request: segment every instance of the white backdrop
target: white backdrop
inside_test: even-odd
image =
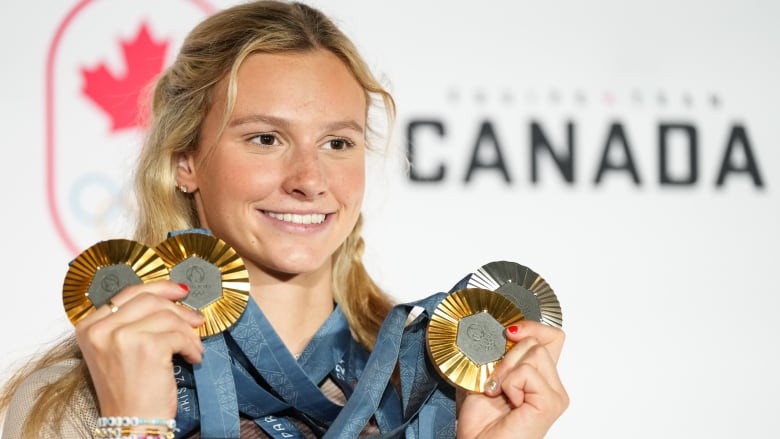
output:
[[[572,399],[571,407],[549,433],[550,438],[771,438],[780,430],[775,396],[780,393],[779,304],[775,265],[780,244],[778,201],[780,78],[780,4],[770,1],[526,1],[452,2],[322,0],[316,2],[352,36],[379,76],[386,77],[401,109],[393,144],[403,152],[410,124],[413,128],[413,175],[428,182],[413,180],[402,173],[394,154],[372,166],[366,216],[367,263],[382,285],[402,301],[448,289],[456,280],[489,261],[507,259],[527,265],[547,278],[563,304],[567,344],[559,367]],[[5,287],[0,314],[0,371],[4,371],[68,329],[59,293],[68,260],[100,238],[127,236],[122,220],[127,197],[124,180],[137,144],[137,130],[112,131],[106,113],[83,95],[81,70],[104,64],[117,77],[124,67],[120,41],[132,41],[143,21],[155,41],[168,40],[170,56],[185,29],[205,15],[206,3],[193,1],[62,0],[0,3],[2,54],[0,116],[5,154],[0,163],[3,239],[0,271]],[[208,4],[217,9],[234,2],[213,0]],[[568,174],[559,170],[547,143]]]

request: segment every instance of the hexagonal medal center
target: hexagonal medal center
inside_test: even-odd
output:
[[[520,285],[513,283],[506,283],[498,288],[496,291],[507,298],[522,312],[525,319],[531,320],[539,322],[542,319],[539,301],[534,293]]]
[[[494,317],[487,312],[483,311],[463,318],[458,323],[456,344],[461,351],[474,363],[480,366],[496,361],[502,358],[505,353],[506,343],[506,338],[504,332],[504,328]]]
[[[176,282],[186,284],[189,288],[189,294],[180,302],[194,309],[202,309],[222,298],[222,278],[220,270],[211,263],[197,256],[191,256],[172,267],[170,271],[170,279]]]
[[[135,271],[128,264],[112,264],[97,269],[87,291],[87,295],[95,307],[99,307],[106,303],[108,300],[125,287],[142,283],[142,281]]]

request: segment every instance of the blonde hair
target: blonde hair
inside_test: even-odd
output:
[[[390,127],[395,116],[395,105],[392,97],[372,74],[352,42],[321,12],[303,4],[274,1],[259,1],[236,6],[217,13],[196,26],[187,37],[175,61],[157,80],[152,97],[151,123],[136,171],[135,183],[139,209],[135,239],[148,245],[161,242],[169,231],[200,226],[193,196],[175,190],[176,158],[183,153],[198,149],[201,125],[212,104],[218,82],[227,77],[227,103],[224,114],[229,115],[235,100],[237,71],[244,59],[252,53],[273,53],[327,50],[341,59],[365,91],[367,108],[371,108],[379,97]],[[334,299],[341,307],[357,340],[370,351],[374,347],[377,332],[393,303],[370,278],[362,262],[364,242],[361,236],[362,215],[345,241],[333,255],[332,272]],[[25,424],[24,436],[32,437],[61,418],[75,395],[87,387],[94,398],[87,369],[83,362],[55,383],[43,389]],[[70,358],[82,359],[76,342],[70,338],[16,374],[6,387],[0,401],[0,410],[7,406],[14,391],[31,372]]]

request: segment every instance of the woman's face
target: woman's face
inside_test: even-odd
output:
[[[178,181],[193,191],[202,225],[234,247],[250,268],[255,267],[271,275],[308,273],[320,270],[330,270],[330,258],[354,227],[360,212],[365,182],[365,139],[367,106],[364,90],[341,61],[327,50],[298,53],[272,54],[259,53],[248,56],[238,71],[235,107],[221,136],[217,137],[222,124],[227,80],[223,80],[202,126],[198,154],[179,160]]]

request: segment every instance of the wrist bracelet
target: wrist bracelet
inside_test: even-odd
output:
[[[176,430],[176,423],[175,419],[153,418],[126,417],[111,417],[102,417],[98,418],[98,427],[120,427],[153,426],[164,426],[171,430]]]
[[[93,437],[96,439],[174,439],[175,435],[174,431],[170,430],[162,432],[157,429],[148,429],[143,433],[128,427],[98,427],[93,432]]]
[[[177,432],[175,419],[152,418],[128,417],[100,417],[97,422],[97,426],[93,432],[94,439],[174,439],[176,430]]]

